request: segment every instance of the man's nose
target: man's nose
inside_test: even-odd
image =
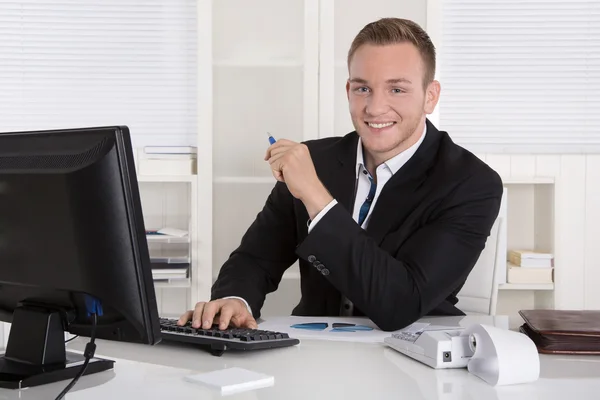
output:
[[[372,116],[376,116],[381,115],[387,112],[389,108],[387,98],[384,93],[378,92],[373,92],[369,97],[367,101],[366,108],[366,113]]]

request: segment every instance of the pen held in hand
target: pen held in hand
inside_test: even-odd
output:
[[[268,131],[267,133],[270,145],[272,145],[276,143],[276,141],[273,137]]]

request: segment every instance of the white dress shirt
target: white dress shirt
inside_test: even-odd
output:
[[[364,230],[368,225],[369,220],[378,198],[384,186],[389,180],[415,153],[425,138],[426,132],[425,126],[423,133],[418,141],[409,148],[378,166],[376,170],[377,181],[376,192],[367,215],[364,220],[361,226]],[[360,209],[366,199],[370,189],[371,183],[369,177],[369,173],[365,166],[362,142],[359,136],[356,157],[356,176],[357,186],[353,212],[353,219],[358,222]],[[312,230],[328,211],[337,204],[337,200],[333,199],[326,207],[321,210],[313,220],[308,223],[308,233]],[[347,315],[352,315],[352,310],[353,306],[350,301],[344,298],[344,310]],[[234,296],[224,298],[236,298],[242,300],[246,305],[250,313],[252,313],[248,303],[242,298]]]

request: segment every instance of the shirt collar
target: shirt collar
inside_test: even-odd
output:
[[[427,128],[425,124],[423,133],[418,141],[409,148],[390,159],[384,162],[384,163],[389,169],[392,173],[392,175],[396,173],[415,153],[423,141],[425,137]],[[362,142],[359,136],[357,148],[356,167],[356,176],[357,178],[362,169],[366,167],[364,163],[364,158]]]

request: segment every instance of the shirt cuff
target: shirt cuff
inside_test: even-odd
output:
[[[250,315],[254,315],[252,313],[252,311],[247,301],[240,297],[234,296],[230,296],[222,298],[225,299],[238,299],[242,301],[243,301],[247,308]]]
[[[325,208],[322,209],[312,221],[309,220],[308,228],[308,232],[309,234],[314,227],[325,214],[333,207],[337,204],[337,202],[334,198]]]

